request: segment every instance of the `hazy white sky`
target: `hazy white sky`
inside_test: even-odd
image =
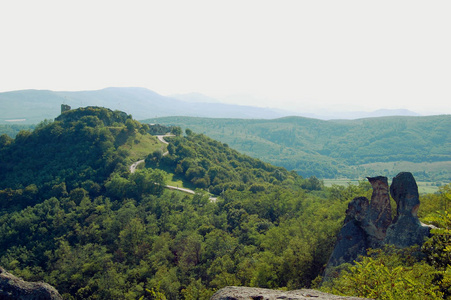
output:
[[[214,97],[245,104],[303,110],[319,107],[334,109],[372,110],[380,108],[404,108],[420,112],[451,113],[451,1],[367,1],[275,0],[177,1],[47,0],[31,1],[16,0],[0,2],[0,92],[22,89],[89,90],[115,86],[134,86],[145,87],[164,95],[179,93],[199,92]]]

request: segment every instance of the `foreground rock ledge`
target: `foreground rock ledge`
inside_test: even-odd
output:
[[[368,299],[366,298],[339,296],[330,294],[317,291],[318,290],[305,289],[289,291],[283,291],[259,288],[229,286],[221,289],[212,296],[210,300],[283,300],[306,299],[337,300],[341,299],[346,300],[357,300]]]
[[[0,299],[9,300],[61,300],[63,299],[55,288],[46,283],[40,282],[27,282],[7,272],[0,266]]]

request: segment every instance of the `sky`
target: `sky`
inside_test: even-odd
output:
[[[0,92],[24,89],[46,89],[58,91],[94,90],[109,87],[144,87],[164,95],[198,92],[230,103],[312,112],[320,109],[341,111],[346,110],[407,109],[420,113],[451,113],[451,1],[391,1],[333,0],[292,1],[278,0],[177,1],[53,0],[15,0],[0,2]]]

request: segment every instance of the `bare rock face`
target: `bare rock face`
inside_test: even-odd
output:
[[[241,287],[230,286],[221,289],[214,294],[209,300],[281,300],[285,299],[287,300],[308,299],[331,300],[351,300],[366,299],[355,297],[339,296],[321,292],[315,290],[307,289],[288,291],[282,291],[259,288]]]
[[[412,174],[407,172],[402,172],[393,178],[392,184],[390,188],[390,194],[397,204],[397,214],[392,225],[388,228],[386,237],[384,242],[387,244],[392,244],[399,247],[406,247],[414,245],[422,245],[424,242],[426,237],[430,237],[430,228],[421,224],[417,216],[417,213],[420,205],[418,189],[416,182]]]
[[[0,299],[9,300],[61,300],[63,299],[55,288],[46,283],[40,282],[27,282],[7,272],[2,268],[0,266]]]

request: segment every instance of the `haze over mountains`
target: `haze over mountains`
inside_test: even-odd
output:
[[[38,123],[44,119],[55,119],[60,113],[60,105],[64,103],[69,105],[73,108],[88,106],[97,106],[108,107],[114,110],[127,111],[137,120],[157,117],[174,116],[208,117],[213,118],[269,119],[273,119],[288,116],[301,116],[320,119],[350,119],[398,115],[409,116],[416,116],[420,114],[407,110],[389,110],[383,109],[372,112],[352,112],[336,114],[328,114],[321,112],[315,114],[298,112],[271,108],[267,108],[221,103],[216,99],[200,94],[194,93],[181,95],[165,96],[144,88],[120,88],[112,87],[100,90],[71,92],[65,91],[35,90],[23,90],[0,93],[0,123],[12,123],[33,124]]]

